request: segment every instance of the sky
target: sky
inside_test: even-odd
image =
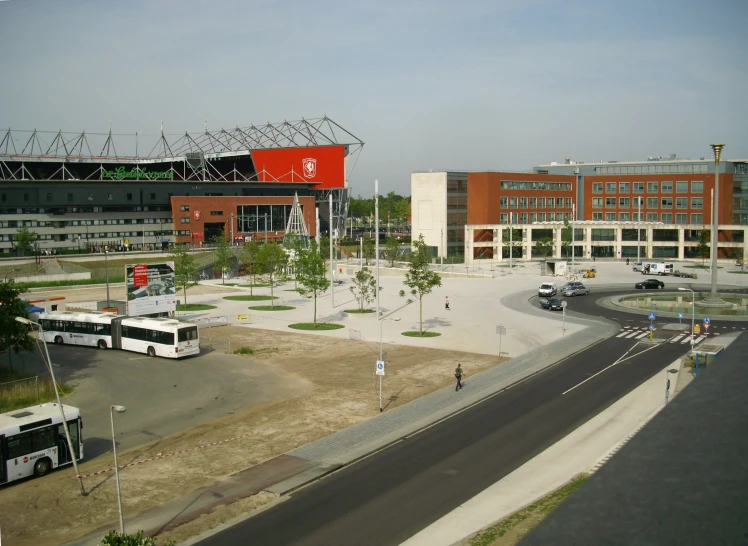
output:
[[[556,1],[400,0],[360,1],[304,0],[129,0],[117,2],[94,0],[0,0],[0,128],[108,132],[111,121],[113,133],[158,134],[163,119],[165,133],[179,134],[219,129],[328,116],[366,144],[349,163],[349,183],[354,195],[371,196],[376,178],[382,191],[410,195],[410,173],[423,170],[530,170],[534,166],[570,158],[575,161],[642,160],[650,156],[711,157],[710,142],[724,142],[723,158],[748,158],[748,128],[745,99],[748,88],[748,3],[743,0]]]

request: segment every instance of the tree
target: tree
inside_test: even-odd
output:
[[[565,256],[571,256],[569,252],[572,247],[573,237],[573,229],[568,220],[569,219],[564,219],[564,227],[561,232],[561,244],[562,248],[565,252]]]
[[[299,283],[301,287],[298,292],[303,296],[314,300],[314,311],[313,324],[316,329],[317,300],[320,295],[328,290],[330,286],[330,281],[326,274],[326,268],[324,259],[319,251],[316,241],[312,240],[309,247],[301,251],[299,262]]]
[[[376,248],[375,240],[371,238],[365,238],[363,242],[363,254],[364,252],[365,265],[369,266],[369,260],[375,258]]]
[[[373,302],[376,294],[376,281],[373,275],[367,267],[363,267],[360,271],[357,272],[352,280],[353,284],[350,288],[350,290],[357,301],[359,305],[359,310],[363,312],[366,304]]]
[[[516,249],[521,249],[522,243],[522,232],[520,229],[509,228],[509,229],[502,229],[502,237],[503,245],[509,249],[510,256],[514,258],[521,257],[521,252],[519,257],[515,254],[517,254]],[[511,240],[510,237],[510,230],[511,229]]]
[[[215,260],[215,264],[221,272],[222,284],[225,284],[225,273],[232,269],[235,257],[229,240],[224,231],[212,240],[216,244],[216,248],[214,252]]]
[[[159,546],[156,537],[145,537],[141,529],[136,535],[130,535],[125,533],[120,534],[112,529],[101,541],[101,546]],[[172,540],[162,545],[163,546],[176,546],[176,542]]]
[[[239,259],[242,266],[243,271],[250,275],[250,295],[253,295],[253,287],[256,282],[256,276],[260,271],[260,266],[258,261],[258,257],[261,247],[260,243],[256,240],[253,240],[249,243],[244,245]]]
[[[275,242],[264,243],[257,256],[257,261],[261,272],[268,275],[271,289],[271,307],[274,307],[274,292],[275,276],[281,268],[287,264],[288,260],[288,255],[281,245]]]
[[[37,239],[37,235],[35,231],[31,231],[26,227],[18,228],[14,237],[14,241],[16,249],[22,253],[23,251],[31,249],[33,244]]]
[[[0,281],[0,353],[11,349],[18,354],[21,350],[31,351],[33,347],[33,341],[27,334],[27,325],[17,322],[16,317],[27,317],[27,310],[28,304],[20,298],[20,294],[24,293],[26,289],[15,285],[14,280]]]
[[[184,305],[187,306],[187,289],[198,284],[194,279],[196,274],[196,267],[194,261],[194,256],[188,253],[187,245],[176,245],[169,257],[174,262],[175,278],[175,285],[183,290],[184,298]]]
[[[413,243],[413,250],[410,264],[403,283],[409,288],[410,294],[419,299],[419,311],[420,335],[423,336],[423,318],[422,301],[424,296],[432,292],[433,288],[441,286],[441,276],[435,272],[431,271],[428,266],[431,258],[422,234],[420,234],[418,240]],[[400,294],[401,298],[405,296],[405,291],[401,289]]]
[[[535,251],[536,249],[536,255],[542,257],[547,257],[551,255],[553,251],[553,240],[549,237],[536,241]]]
[[[698,245],[697,250],[702,258],[702,266],[704,262],[707,255],[709,255],[710,248],[709,247],[710,237],[710,233],[707,229],[702,229],[699,234],[698,241]]]
[[[401,249],[400,244],[398,240],[395,236],[388,236],[385,242],[384,255],[386,259],[390,262],[390,267],[394,267],[398,255]]]
[[[286,235],[282,246],[287,249],[289,256],[288,265],[293,269],[294,285],[294,289],[298,289],[298,280],[299,282],[303,253],[306,249],[305,241],[297,234],[291,233]],[[317,248],[316,241],[315,240],[315,247]]]
[[[320,239],[319,250],[320,254],[324,260],[330,259],[330,237],[326,236],[322,236]]]

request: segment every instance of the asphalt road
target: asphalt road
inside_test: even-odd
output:
[[[611,338],[437,425],[427,429],[293,494],[290,499],[200,542],[204,546],[219,546],[249,543],[266,545],[396,545],[407,539],[514,470],[649,378],[686,351],[684,345],[666,343],[654,346],[638,343],[634,339]],[[609,314],[594,305],[594,298],[577,298],[574,307],[584,308],[589,304],[595,315]],[[632,358],[608,367],[633,348]]]

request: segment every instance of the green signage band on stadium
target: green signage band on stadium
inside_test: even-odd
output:
[[[128,171],[123,165],[114,170],[107,170],[102,168],[102,178],[106,178],[118,180],[133,179],[145,179],[149,180],[164,179],[173,180],[173,171],[148,171],[145,169],[140,169],[134,168]]]

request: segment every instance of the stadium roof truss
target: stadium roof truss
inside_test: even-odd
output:
[[[257,149],[272,149],[340,145],[346,146],[348,155],[359,151],[365,143],[328,117],[319,118],[271,124],[208,131],[206,127],[202,133],[166,134],[161,123],[161,133],[154,135],[124,134],[106,133],[89,133],[85,131],[79,133],[14,130],[9,128],[0,139],[0,162],[6,163],[0,176],[6,179],[23,179],[23,166],[10,168],[7,163],[29,161],[40,162],[123,163],[146,164],[184,161],[188,156],[204,158],[208,160],[244,156]],[[151,150],[145,155],[141,155],[142,150]]]

